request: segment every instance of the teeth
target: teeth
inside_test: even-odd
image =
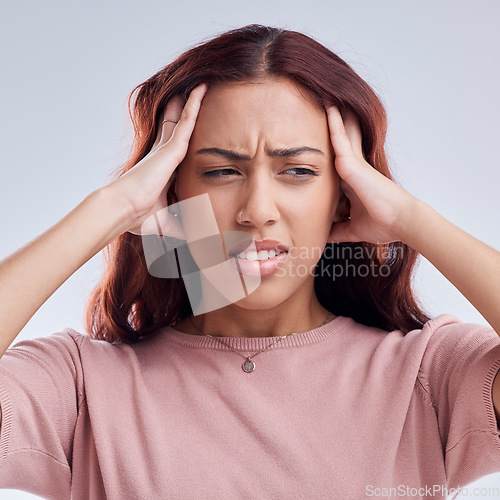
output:
[[[248,253],[247,251],[247,255],[246,259],[251,261],[255,261],[258,260],[258,256],[257,252],[253,251],[249,251]]]
[[[267,250],[263,250],[258,252],[258,260],[267,260],[269,258],[269,254]]]
[[[251,261],[255,261],[259,260],[260,261],[264,260],[271,259],[283,252],[281,251],[276,252],[275,250],[271,250],[267,251],[266,250],[262,250],[258,252],[255,251],[243,252],[237,255],[238,259],[243,259]]]

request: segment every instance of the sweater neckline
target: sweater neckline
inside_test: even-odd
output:
[[[179,331],[170,326],[162,329],[162,337],[171,341],[188,347],[224,350],[229,350],[229,346],[242,351],[253,351],[265,348],[277,337],[256,337],[252,338],[242,337],[219,337],[227,346],[215,339],[204,335],[194,335]],[[337,316],[326,324],[305,332],[296,333],[287,337],[268,348],[270,349],[280,349],[299,346],[320,341],[343,329],[345,323],[351,319],[343,316]]]

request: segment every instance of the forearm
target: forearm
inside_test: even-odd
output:
[[[0,357],[7,350],[22,329],[44,302],[79,268],[115,238],[124,231],[126,220],[126,211],[116,204],[110,189],[102,188],[92,193],[88,196],[61,220],[31,242],[0,262]]]
[[[404,242],[416,250],[434,265],[469,301],[477,309],[496,332],[500,335],[500,252],[470,235],[453,224],[443,217],[431,207],[419,200],[407,222],[403,224],[400,231]]]

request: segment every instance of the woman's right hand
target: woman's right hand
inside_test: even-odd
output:
[[[160,225],[162,234],[183,239],[184,234],[178,218],[169,213],[167,209],[167,192],[171,184],[173,174],[175,170],[185,157],[203,98],[208,88],[206,84],[202,84],[192,90],[183,109],[181,96],[176,96],[167,103],[162,122],[157,138],[150,152],[127,172],[106,187],[112,189],[120,201],[126,208],[130,221],[125,230],[134,234],[158,234]]]

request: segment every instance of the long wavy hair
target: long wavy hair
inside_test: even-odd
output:
[[[365,158],[373,167],[393,181],[384,149],[387,127],[386,113],[380,100],[368,84],[345,62],[326,47],[301,32],[253,24],[225,32],[188,50],[133,90],[128,99],[129,112],[134,128],[134,138],[129,158],[113,175],[118,178],[144,158],[153,146],[167,102],[175,95],[181,95],[185,102],[193,89],[201,83],[247,81],[261,77],[285,77],[307,89],[312,97],[321,106],[336,105],[342,110],[350,109],[359,120],[363,139],[362,145]],[[420,329],[429,318],[422,310],[412,289],[413,272],[419,254],[401,241],[382,245],[365,242],[327,244],[316,270],[335,269],[335,273],[316,272],[314,284],[316,293],[321,305],[336,315],[348,316],[360,323],[390,331],[399,328],[404,334],[413,329]],[[183,279],[162,279],[151,276],[147,268],[140,236],[126,232],[114,240],[105,250],[105,268],[102,278],[91,294],[85,312],[87,330],[91,338],[117,343],[134,343],[160,328],[173,325],[192,313]],[[176,202],[172,186],[167,195],[168,204]]]

